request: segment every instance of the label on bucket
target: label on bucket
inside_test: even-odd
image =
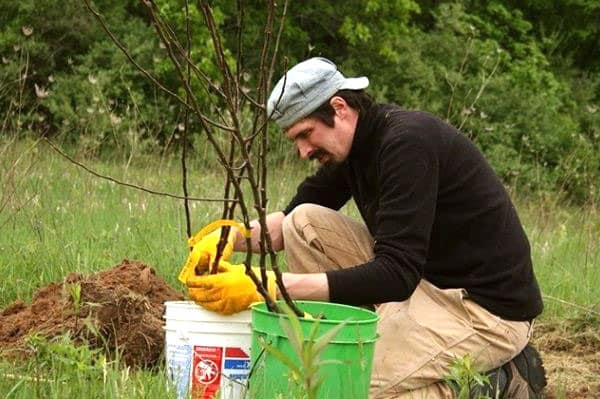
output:
[[[192,396],[194,398],[205,398],[212,397],[220,388],[222,358],[223,348],[219,347],[198,346],[194,346]]]
[[[225,397],[237,397],[241,398],[243,395],[250,369],[250,356],[241,348],[225,348],[225,356],[223,366],[223,381],[222,385],[224,393],[229,393],[229,396],[222,396]]]
[[[238,347],[193,346],[192,398],[210,398],[214,397],[215,393],[221,389],[221,398],[241,398],[245,390],[246,381],[250,370],[250,358],[247,352]]]
[[[191,345],[187,345],[168,345],[167,350],[167,372],[170,380],[174,382],[177,392],[177,397],[182,399],[186,397],[190,387],[190,372],[192,356],[192,349]]]

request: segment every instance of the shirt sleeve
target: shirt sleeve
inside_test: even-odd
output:
[[[298,187],[295,195],[283,211],[286,216],[297,206],[304,203],[311,203],[338,210],[351,198],[351,192],[344,174],[344,164],[337,165],[327,165],[323,166],[313,175],[306,178]]]
[[[362,305],[406,300],[412,293],[418,284],[423,274],[436,207],[439,173],[439,157],[434,144],[423,129],[436,127],[419,124],[407,126],[381,147],[378,157],[379,163],[378,175],[379,199],[379,207],[376,216],[374,259],[370,262],[347,269],[327,272],[331,301],[349,304]]]

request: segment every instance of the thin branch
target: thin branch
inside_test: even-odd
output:
[[[266,87],[268,71],[266,67],[268,51],[270,46],[271,36],[275,11],[275,7],[274,0],[270,0],[268,6],[267,23],[265,24],[263,48],[262,48],[260,61],[259,92],[258,96],[259,102],[264,103],[266,96]],[[259,222],[265,221],[264,225],[266,226],[266,159],[267,137],[267,131],[263,128],[258,131],[262,133],[260,144],[258,169],[260,174],[258,177],[258,201],[256,205],[256,209],[259,215]],[[268,233],[267,229],[261,228],[261,235],[259,244],[260,248],[260,265],[261,277],[263,285],[267,286],[266,258],[267,250],[273,252],[271,247],[267,248],[267,237]],[[254,125],[255,129],[259,119],[262,123],[265,113],[264,111],[259,110],[256,114]]]
[[[112,177],[98,173],[82,163],[75,160],[64,152],[48,139],[44,138],[45,141],[49,144],[51,148],[72,163],[80,167],[89,173],[95,176],[112,182],[117,184],[149,193],[155,195],[168,197],[176,199],[180,199],[192,201],[207,202],[239,202],[235,199],[228,199],[189,197],[180,196],[165,192],[160,192],[127,182],[124,182]]]
[[[559,298],[548,295],[542,294],[543,298],[552,300],[578,309],[597,316],[600,316],[600,312],[594,310],[590,308],[585,307]]]
[[[266,88],[267,92],[270,92],[270,82],[272,81],[275,67],[275,62],[277,58],[279,50],[280,41],[282,36],[283,31],[287,14],[288,0],[285,0],[284,2],[282,14],[280,18],[280,22],[272,57],[272,61],[269,70]]]
[[[191,53],[188,53],[186,49],[182,48],[173,29],[164,19],[160,14],[156,14],[156,17],[160,19],[161,24],[167,33],[171,43],[178,51],[183,60],[187,62],[189,67],[191,68],[200,83],[204,82],[207,85],[203,85],[208,95],[213,94],[209,91],[212,90],[224,99],[226,94],[203,72],[197,67],[195,62],[191,58]]]
[[[199,0],[198,5],[202,12],[203,13],[205,22],[212,40],[213,45],[219,68],[224,79],[224,84],[226,96],[226,100],[235,103],[237,98],[236,91],[232,89],[237,88],[237,84],[226,59],[225,53],[211,8],[207,0]],[[234,83],[232,88],[232,82]]]
[[[170,44],[178,51],[178,55],[185,61],[194,73],[194,74],[209,96],[209,100],[214,103],[211,94],[216,93],[221,97],[225,99],[225,94],[217,85],[212,82],[208,76],[197,67],[195,62],[191,58],[191,53],[188,53],[187,50],[182,47],[173,29],[162,17],[159,13],[155,13],[154,17],[164,30],[168,39]]]
[[[501,57],[499,57],[491,72],[487,76],[483,75],[482,78],[482,82],[477,94],[476,95],[468,109],[470,110],[474,108],[475,105],[487,87],[501,62]],[[471,113],[468,113],[458,126],[458,130],[461,130],[464,125],[468,119]]]
[[[212,10],[208,2],[204,0],[199,0],[199,6],[204,16],[205,22],[210,34],[218,64],[224,83],[224,89],[227,94],[225,98],[231,120],[234,127],[232,132],[242,147],[244,142],[241,140],[239,116],[240,112],[240,83],[233,75],[227,62],[225,52]]]
[[[186,160],[188,144],[189,120],[189,111],[186,107],[184,114],[183,146],[181,155],[182,177],[182,190],[185,197],[188,198],[187,173],[187,169]],[[188,0],[185,0],[186,42],[187,51],[188,57],[191,53],[191,36],[189,16],[189,9]],[[189,206],[189,201],[184,198],[184,208],[186,220],[186,230],[188,238],[192,236],[190,211]],[[188,85],[191,81],[191,75],[189,63],[187,64],[187,75]],[[186,102],[189,102],[189,96],[186,94]]]
[[[192,108],[185,100],[175,93],[167,88],[137,62],[126,48],[112,32],[101,14],[90,5],[90,0],[84,0],[86,6],[99,21],[103,29],[115,44],[124,54],[129,61],[133,65],[148,79],[157,87],[161,90],[175,99],[187,108]],[[230,128],[217,122],[211,120],[202,114],[199,114],[199,117],[204,119],[206,123],[223,130],[229,131]],[[146,4],[146,0],[142,0]]]

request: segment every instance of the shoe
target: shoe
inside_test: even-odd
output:
[[[547,383],[545,372],[542,362],[541,357],[536,349],[529,344],[522,351],[510,361],[502,366],[486,373],[490,383],[485,389],[479,387],[471,392],[471,397],[476,398],[485,397],[495,399],[539,399],[543,398],[543,391]]]
[[[528,344],[514,359],[501,367],[506,371],[509,382],[505,393],[507,398],[524,399],[534,399],[543,398],[543,391],[547,383],[545,372],[539,352],[532,346],[532,345]]]

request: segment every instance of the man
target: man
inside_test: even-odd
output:
[[[538,353],[527,344],[531,336],[533,319],[543,311],[540,292],[533,272],[528,241],[507,192],[477,148],[458,131],[433,115],[375,103],[363,90],[369,85],[366,77],[346,79],[331,61],[314,57],[293,67],[279,81],[268,99],[268,113],[296,146],[301,158],[320,161],[322,168],[304,180],[285,210],[268,215],[268,226],[276,251],[285,248],[290,272],[283,275],[284,284],[292,298],[331,301],[354,305],[375,305],[380,316],[371,387],[372,398],[453,398],[452,387],[441,379],[450,374],[450,364],[469,354],[483,370],[489,370],[501,397],[529,398],[539,396],[546,382]],[[246,284],[230,270],[218,275],[202,277],[192,297],[204,307],[223,312],[240,311],[249,304],[227,296]],[[364,225],[337,212],[352,197],[364,221]],[[235,250],[245,250],[245,239],[232,233],[230,243]],[[253,244],[258,242],[259,229],[253,229]],[[215,252],[206,250],[207,260]]]

